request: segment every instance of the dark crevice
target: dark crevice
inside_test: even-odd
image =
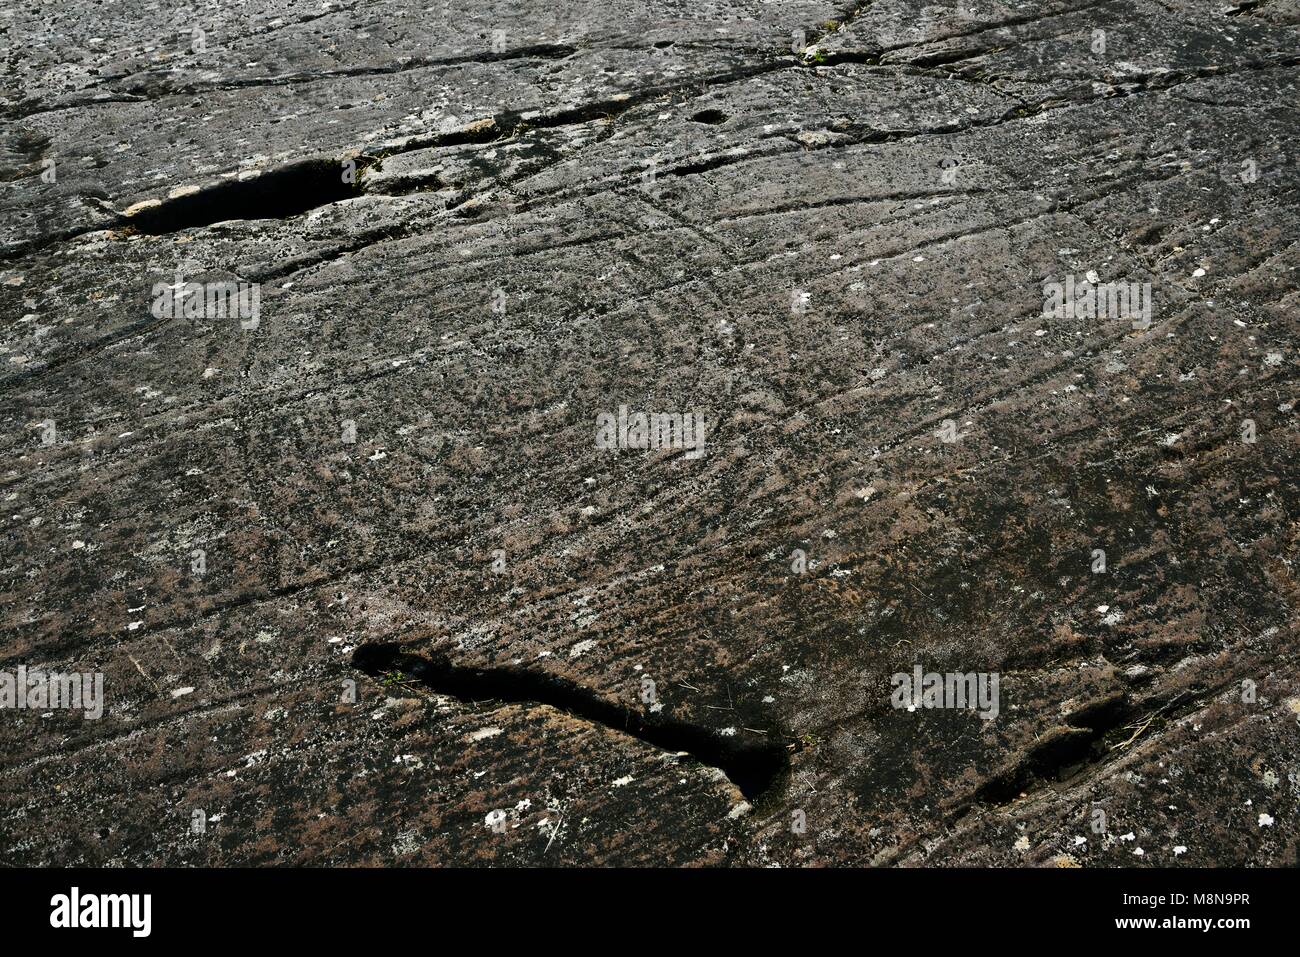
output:
[[[849,50],[845,51],[823,51],[817,57],[805,60],[800,66],[813,68],[834,66],[844,64],[855,64],[873,66],[881,66],[881,56],[879,50],[858,51]]]
[[[704,109],[690,116],[691,121],[708,125],[716,125],[725,122],[727,118],[727,114],[720,110],[716,109]]]
[[[249,270],[240,277],[249,281],[264,283],[281,279],[298,272],[334,261],[380,242],[406,238],[416,232],[416,228],[404,223],[358,232],[351,242],[280,261],[268,267]]]
[[[1092,749],[1102,735],[1089,729],[1061,728],[1027,751],[1018,762],[985,782],[974,795],[976,801],[1000,805],[1008,803],[1032,789],[1036,782],[1051,783],[1060,781],[1069,769],[1087,762],[1092,755]]]
[[[1111,0],[1090,0],[1078,6],[1066,9],[1047,11],[1034,10],[1026,14],[975,23],[970,29],[952,32],[932,40],[912,41],[898,43],[885,48],[886,52],[924,46],[934,43],[947,43],[993,31],[1003,31],[1009,28],[1061,18],[1084,12],[1097,7],[1106,5]]]
[[[145,97],[122,94],[123,95],[102,94],[88,98],[71,98],[51,103],[34,99],[28,99],[0,107],[0,119],[19,121],[46,114],[107,104],[132,103],[145,102]]]
[[[286,165],[245,180],[230,180],[144,208],[134,215],[123,217],[121,224],[146,234],[159,235],[230,220],[281,219],[302,214],[312,209],[359,195],[360,174],[368,161],[358,158],[350,169],[342,160],[314,159]]]
[[[1261,5],[1262,0],[1244,0],[1233,7],[1229,8],[1223,11],[1224,15],[1233,17],[1247,15],[1253,10]]]
[[[1009,803],[1036,786],[1058,783],[1073,778],[1090,766],[1103,760],[1107,752],[1107,737],[1135,712],[1125,694],[1117,694],[1091,703],[1068,716],[1068,725],[1048,733],[1043,740],[1026,751],[1015,763],[984,783],[973,797],[977,801],[1001,805]]]
[[[1100,735],[1104,735],[1111,730],[1118,727],[1120,723],[1133,713],[1126,695],[1119,693],[1093,701],[1067,716],[1067,723],[1072,727],[1090,730]]]
[[[969,49],[960,48],[951,50],[923,53],[905,61],[899,61],[900,65],[907,65],[929,69],[961,62],[985,55],[993,51],[989,48],[983,48]]]
[[[721,770],[750,802],[757,802],[774,789],[789,768],[786,741],[772,728],[765,735],[738,728],[735,735],[723,735],[717,730],[657,714],[645,714],[602,697],[594,691],[563,677],[514,667],[480,668],[455,665],[445,655],[415,655],[396,643],[364,645],[353,654],[353,666],[372,677],[381,679],[399,674],[402,680],[413,678],[435,692],[469,702],[488,700],[519,704],[550,706],[573,716],[636,738],[664,751],[685,752],[700,763]]]
[[[765,158],[763,154],[755,153],[738,154],[722,153],[694,162],[681,164],[662,171],[660,176],[684,177],[712,171],[739,163]]]
[[[1185,689],[1173,695],[1157,695],[1138,702],[1132,701],[1127,693],[1121,692],[1089,703],[1066,718],[1067,725],[1048,732],[1040,742],[1020,756],[1012,765],[988,780],[972,795],[975,801],[1005,806],[1023,794],[1075,780],[1105,763],[1112,752],[1148,736],[1160,733],[1164,728],[1199,709],[1233,683],[1234,679],[1209,688]]]

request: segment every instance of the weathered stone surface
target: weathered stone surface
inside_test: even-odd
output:
[[[261,2],[241,6],[19,5],[0,12],[8,68],[0,87],[0,506],[0,671],[102,672],[105,714],[0,708],[0,861],[24,864],[186,864],[1295,865],[1300,829],[1296,435],[1300,15],[1292,2],[864,3],[571,4]],[[596,448],[596,418],[620,408],[705,414],[705,454]],[[999,674],[999,714],[892,707],[891,675],[924,671]],[[1152,319],[1044,316],[1044,282],[1092,273],[1094,282],[1151,283]],[[231,317],[156,315],[156,285],[176,282],[259,282],[256,328]]]

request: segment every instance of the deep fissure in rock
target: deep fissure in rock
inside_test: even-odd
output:
[[[615,100],[607,100],[524,119],[522,113],[507,110],[494,115],[489,122],[472,124],[464,129],[409,139],[400,145],[349,158],[354,164],[352,183],[344,178],[346,158],[319,158],[292,163],[244,180],[229,180],[149,206],[119,220],[118,224],[151,235],[161,235],[229,220],[283,219],[363,194],[362,171],[386,157],[425,148],[481,144],[519,134],[533,128],[549,128],[613,117],[655,98],[688,88],[703,89],[789,67],[788,63],[777,61],[744,67],[718,75],[693,78],[685,84],[654,86]],[[517,55],[565,57],[576,51],[572,47],[538,47],[492,57],[505,60]]]
[[[754,803],[770,791],[790,766],[785,743],[772,731],[765,737],[739,728],[734,736],[724,736],[716,730],[657,715],[648,716],[604,698],[593,691],[561,677],[518,668],[476,668],[457,665],[441,654],[427,657],[407,652],[397,643],[363,645],[353,654],[353,666],[372,677],[380,678],[396,672],[419,681],[433,691],[465,701],[495,700],[507,703],[547,705],[587,721],[597,723],[667,751],[685,752],[701,763],[722,770],[748,800]]]
[[[349,168],[343,160],[315,159],[289,164],[245,180],[230,180],[145,208],[123,220],[124,224],[151,235],[160,235],[228,220],[281,219],[301,214],[318,207],[359,195],[361,172],[369,161],[359,156]]]
[[[1049,738],[1031,750],[1013,767],[987,781],[976,794],[976,799],[996,804],[1006,804],[1033,787],[1036,782],[1057,782],[1071,778],[1086,766],[1094,764],[1104,759],[1106,753],[1105,740],[1135,713],[1126,696],[1118,695],[1091,704],[1068,718],[1068,730]]]

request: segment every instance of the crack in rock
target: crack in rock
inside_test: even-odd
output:
[[[232,179],[156,202],[142,204],[123,214],[121,224],[151,235],[167,234],[229,220],[284,219],[327,205],[360,195],[360,174],[370,161],[359,156],[354,159],[313,159],[291,163],[246,179]]]
[[[721,770],[752,804],[777,790],[789,767],[788,748],[774,728],[761,735],[745,729],[729,736],[718,730],[661,715],[646,715],[600,696],[594,691],[565,678],[521,668],[481,668],[456,665],[443,655],[412,654],[396,643],[362,645],[353,655],[352,666],[375,679],[396,673],[419,681],[434,692],[467,702],[485,700],[528,705],[546,705],[580,719],[635,738],[664,751],[685,753],[700,763]]]

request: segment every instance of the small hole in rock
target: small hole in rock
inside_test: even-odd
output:
[[[720,110],[712,109],[708,109],[695,113],[690,117],[693,121],[705,124],[714,125],[722,123],[727,119],[727,115]]]

